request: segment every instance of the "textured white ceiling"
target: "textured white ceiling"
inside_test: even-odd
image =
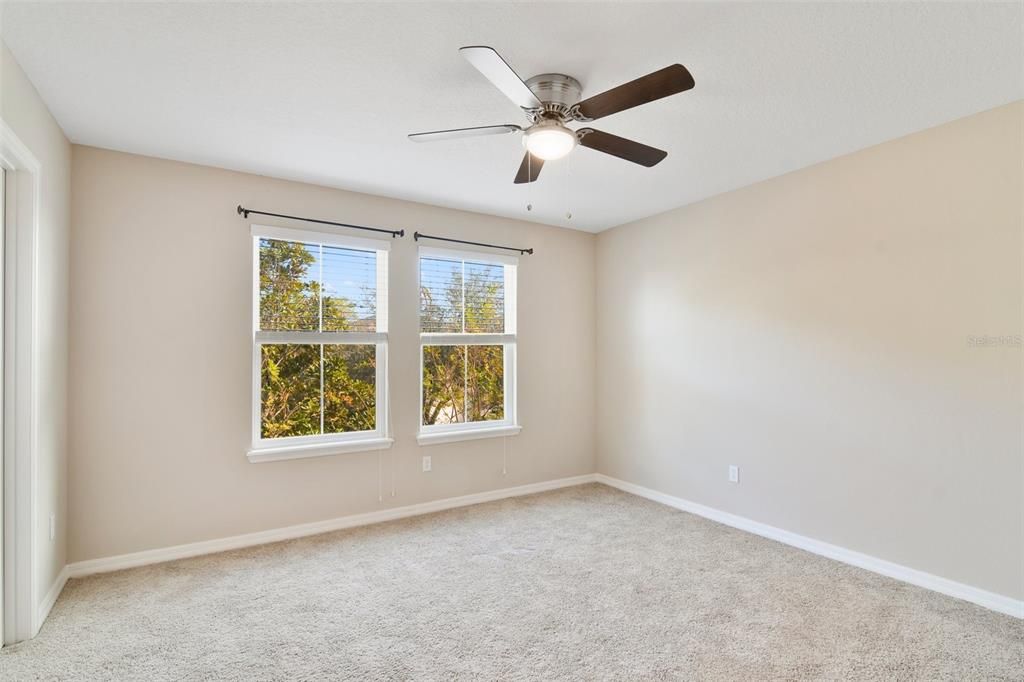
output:
[[[1021,4],[874,3],[707,4],[395,4],[231,3],[60,4],[3,2],[0,17],[3,38],[73,142],[595,231],[627,222],[1024,97]],[[523,153],[518,135],[416,145],[405,139],[408,132],[524,121],[520,111],[457,54],[457,47],[470,44],[493,45],[524,78],[543,72],[565,72],[582,81],[585,97],[677,61],[689,67],[697,83],[695,90],[600,120],[592,126],[668,150],[668,159],[649,170],[584,148],[546,166],[539,182],[529,188],[511,183]]]

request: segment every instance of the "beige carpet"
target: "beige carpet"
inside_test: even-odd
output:
[[[599,485],[589,485],[305,539],[70,581],[37,638],[0,652],[0,677],[4,680],[59,679],[66,680],[471,679],[673,679],[718,680],[820,679],[1021,680],[1024,628],[1021,621],[781,545]]]

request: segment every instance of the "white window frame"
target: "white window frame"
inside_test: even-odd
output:
[[[419,326],[420,306],[421,258],[457,259],[504,266],[504,310],[505,332],[498,334],[453,333],[429,333],[419,330],[419,401],[417,407],[419,428],[417,439],[420,446],[481,438],[512,436],[521,432],[517,414],[517,382],[516,367],[517,345],[517,283],[518,259],[510,256],[420,246],[417,258],[417,325]],[[503,385],[504,397],[504,419],[457,424],[423,425],[423,368],[424,346],[433,345],[500,345],[504,347]]]
[[[349,452],[385,449],[391,447],[388,389],[388,257],[390,243],[383,240],[357,238],[325,232],[254,224],[251,228],[252,248],[252,446],[247,455],[251,463],[339,454]],[[261,349],[263,345],[275,343],[376,345],[376,407],[375,430],[367,431],[264,439],[261,434]],[[376,252],[377,303],[376,332],[330,332],[260,331],[260,270],[260,239],[282,240],[312,245],[328,245]]]

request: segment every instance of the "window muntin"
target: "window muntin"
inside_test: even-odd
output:
[[[515,357],[516,353],[515,306],[516,260],[510,258],[423,248],[419,260],[420,288],[421,434],[447,431],[515,425]]]
[[[254,226],[253,449],[277,448],[387,437],[386,393],[387,331],[387,242],[338,237],[327,233]]]

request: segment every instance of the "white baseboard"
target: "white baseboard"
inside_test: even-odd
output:
[[[37,629],[51,609],[67,579],[269,543],[420,515],[497,500],[594,482],[598,482],[714,521],[819,555],[976,604],[995,611],[1024,619],[1024,601],[1018,600],[801,535],[601,474],[590,474],[490,491],[253,533],[73,563],[64,568],[38,608]]]
[[[956,598],[971,602],[986,608],[1018,618],[1024,618],[1024,601],[1018,600],[841,547],[827,543],[736,515],[601,474],[596,474],[595,479],[601,483],[708,519],[819,555]]]
[[[69,564],[66,568],[69,577],[75,578],[93,574],[118,570],[303,537],[348,528],[372,524],[513,497],[595,482],[595,473],[553,480],[416,504],[287,527],[139,552],[82,561]]]
[[[41,602],[38,606],[35,619],[32,630],[32,637],[36,635],[46,619],[70,576],[69,566],[65,565],[62,569]]]

